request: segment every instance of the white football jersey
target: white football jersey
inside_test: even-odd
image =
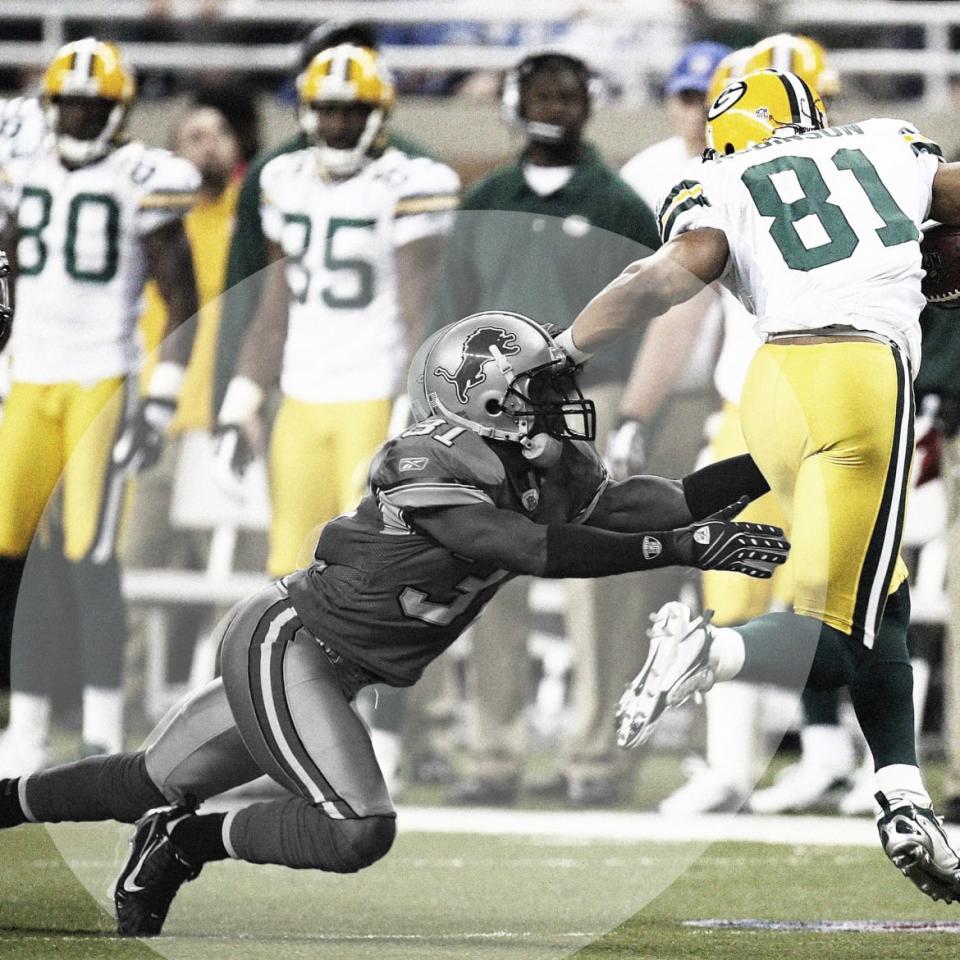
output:
[[[137,329],[140,296],[147,275],[143,237],[189,210],[200,182],[193,165],[167,151],[132,142],[119,147],[100,160],[73,170],[64,167],[50,144],[31,156],[14,158],[0,168],[4,207],[18,222],[16,313],[10,347],[13,379],[35,383],[90,382],[131,373],[139,365],[140,347]]]
[[[449,231],[458,200],[459,180],[452,168],[426,157],[414,157],[390,147],[348,180],[326,180],[319,169],[314,148],[281,155],[266,164],[261,174],[261,218],[265,235],[283,248],[290,306],[280,388],[287,395],[306,402],[360,401],[393,397],[399,392],[406,373],[407,347],[398,302],[395,251],[411,241]]]
[[[700,226],[724,230],[731,252],[723,280],[756,318],[758,333],[765,339],[774,334],[840,325],[879,334],[904,348],[916,374],[920,359],[919,315],[926,303],[921,291],[920,224],[927,218],[940,151],[907,122],[891,119],[871,120],[771,139],[740,152],[691,165],[658,210],[663,241]]]

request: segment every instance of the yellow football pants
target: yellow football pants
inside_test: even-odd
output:
[[[274,577],[286,575],[311,559],[319,527],[327,521],[355,507],[364,489],[370,458],[386,437],[392,406],[391,399],[346,403],[309,403],[285,397],[274,421],[271,441],[269,465],[272,514],[267,572]]]
[[[21,556],[27,553],[44,510],[62,474],[64,551],[68,560],[77,561],[87,558],[104,563],[115,551],[125,485],[125,474],[111,468],[111,452],[132,393],[122,378],[109,378],[88,386],[77,383],[41,384],[14,382],[3,406],[3,416],[0,422],[0,461],[3,465],[3,481],[0,485],[0,555]]]
[[[912,454],[914,403],[909,365],[897,348],[868,341],[828,341],[809,344],[764,344],[753,359],[744,388],[741,419],[748,448],[779,500],[790,525],[796,613],[815,617],[872,647],[888,594],[900,586],[908,574],[899,553]]]
[[[718,571],[705,571],[702,577],[704,606],[714,610],[714,622],[720,626],[737,625],[769,611],[774,601],[784,608],[792,604],[792,560],[778,568],[770,580],[758,580],[735,573]],[[742,432],[739,405],[725,402],[718,430],[709,443],[714,461],[740,455],[747,452],[747,445]],[[779,502],[772,491],[750,503],[737,519],[746,522],[770,524],[784,528],[789,539],[789,529]]]

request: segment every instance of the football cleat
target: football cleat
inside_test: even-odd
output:
[[[170,831],[175,824],[194,813],[191,806],[176,805],[150,810],[138,821],[127,858],[116,882],[114,897],[119,935],[140,937],[155,936],[160,933],[172,901],[183,883],[195,879],[202,869],[202,864],[192,864],[171,839]]]
[[[670,601],[651,617],[653,624],[649,631],[650,648],[646,662],[639,674],[628,684],[616,707],[615,722],[618,744],[625,748],[635,747],[647,741],[667,708],[679,706],[691,697],[707,691],[714,685],[714,672],[709,663],[709,652],[714,630],[709,623],[713,610],[706,610],[702,616],[691,619],[690,609],[678,601]]]
[[[934,900],[942,900],[947,903],[960,899],[960,857],[953,848],[940,820],[931,808],[922,808],[902,799],[894,799],[895,807],[881,791],[874,795],[882,810],[878,828],[884,851],[897,868],[923,892]]]

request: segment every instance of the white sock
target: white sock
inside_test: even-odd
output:
[[[123,694],[121,688],[107,688],[86,686],[83,691],[83,706],[82,739],[84,743],[104,748],[107,753],[118,753],[123,751],[123,730],[122,725],[123,703]]]
[[[848,775],[856,767],[856,757],[852,739],[848,730],[840,724],[813,724],[802,727],[800,731],[803,763],[833,772],[840,776]]]
[[[706,756],[708,765],[738,792],[745,795],[751,791],[755,782],[755,775],[758,687],[741,682],[730,682],[715,686],[705,695],[706,715]]]
[[[46,696],[13,691],[10,700],[10,721],[8,727],[8,733],[12,738],[38,745],[45,744],[49,731],[51,712],[50,698]]]
[[[875,780],[878,790],[884,794],[893,806],[897,806],[896,801],[901,799],[921,807],[931,807],[931,800],[924,786],[919,768],[908,764],[892,764],[878,769],[875,773]]]
[[[745,657],[745,648],[742,636],[734,629],[727,627],[710,627],[713,637],[709,652],[709,663],[714,672],[717,681],[731,680],[738,675],[743,666]]]

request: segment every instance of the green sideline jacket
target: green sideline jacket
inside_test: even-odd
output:
[[[549,196],[540,196],[527,185],[523,172],[524,157],[498,170],[469,190],[464,197],[443,259],[431,321],[431,332],[454,320],[481,310],[503,309],[523,313],[539,321],[568,326],[587,302],[628,264],[660,246],[654,215],[636,193],[602,160],[594,147],[587,145],[568,183]],[[584,384],[626,381],[642,334],[642,329],[598,352],[584,370]]]

